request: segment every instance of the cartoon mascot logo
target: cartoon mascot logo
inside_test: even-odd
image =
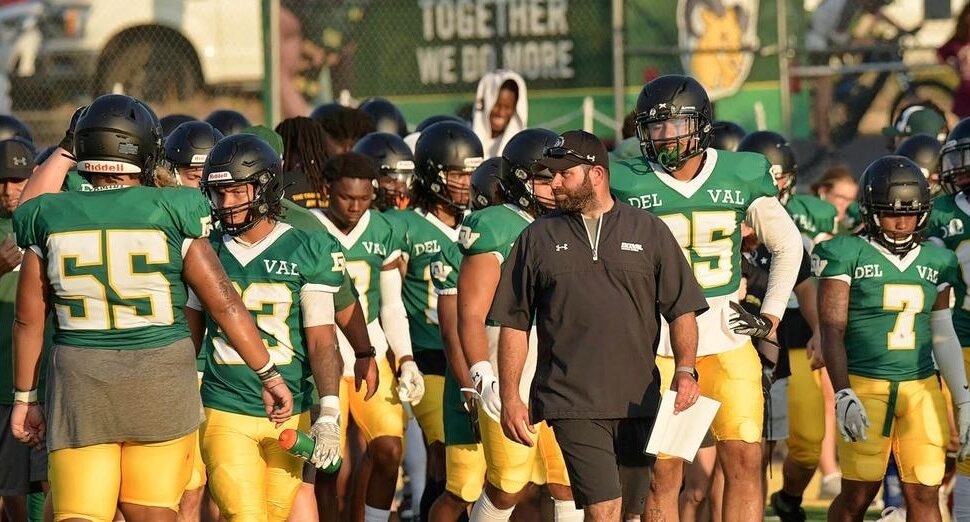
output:
[[[754,57],[753,52],[739,50],[758,46],[757,27],[759,0],[679,0],[677,15],[679,34],[679,43],[682,48],[699,51],[682,55],[681,60],[685,72],[696,78],[706,89],[713,100],[732,95],[738,91],[750,72]]]

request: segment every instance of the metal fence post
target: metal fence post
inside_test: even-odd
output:
[[[622,127],[625,116],[625,86],[623,18],[624,0],[612,0],[613,58],[614,137],[617,144],[623,139],[622,132]]]
[[[262,96],[264,119],[264,124],[272,129],[281,119],[280,107],[279,74],[279,0],[262,0],[261,5],[263,58],[264,72],[262,84]]]
[[[790,81],[790,65],[789,40],[787,22],[787,0],[776,0],[779,80],[779,97],[782,126],[785,135],[791,140],[792,132],[792,107]]]

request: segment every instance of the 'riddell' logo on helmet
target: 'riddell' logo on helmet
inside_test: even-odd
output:
[[[129,163],[115,161],[93,160],[82,160],[77,163],[77,170],[81,172],[98,173],[110,173],[133,174],[141,173],[141,169],[138,167]]]

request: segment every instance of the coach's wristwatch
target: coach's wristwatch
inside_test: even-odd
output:
[[[376,357],[377,353],[375,348],[370,345],[369,350],[362,352],[355,352],[355,357],[357,360]]]
[[[695,367],[689,366],[680,366],[675,368],[675,373],[681,372],[688,373],[696,381],[698,381],[699,377],[698,373]]]

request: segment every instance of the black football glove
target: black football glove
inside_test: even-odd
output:
[[[60,143],[59,147],[73,154],[74,152],[74,138],[76,126],[81,114],[86,108],[86,106],[81,106],[76,109],[70,121],[68,128],[65,132],[65,136]]]
[[[736,302],[729,302],[732,309],[737,315],[730,317],[729,325],[733,332],[740,335],[744,335],[756,338],[766,338],[770,332],[772,327],[771,322],[764,318],[750,313]]]

